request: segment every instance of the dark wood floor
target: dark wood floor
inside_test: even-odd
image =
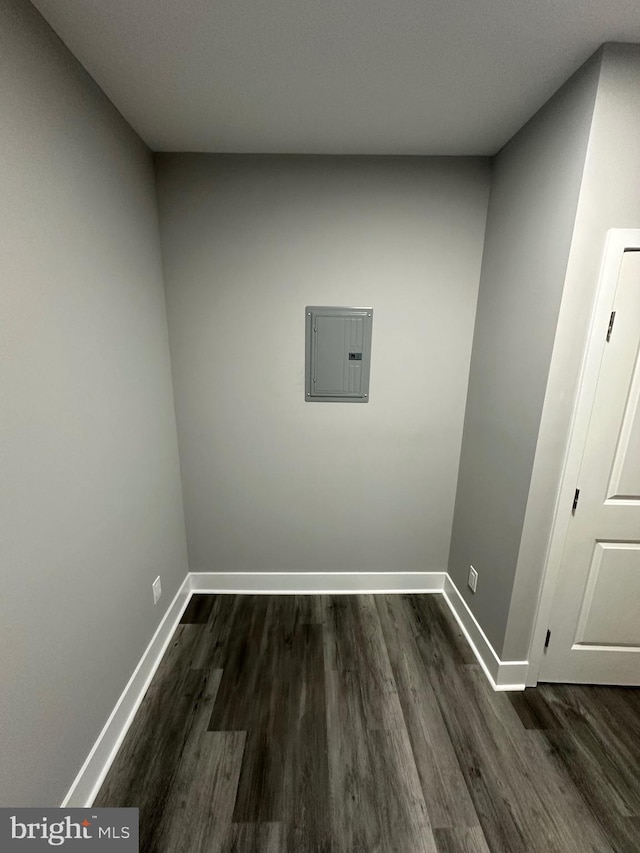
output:
[[[640,849],[640,690],[546,685],[519,694],[493,693],[441,597],[433,595],[271,596],[197,596],[193,597],[96,801],[96,806],[139,806],[142,853],[188,853],[192,851],[252,853],[462,853],[543,853],[638,853]]]

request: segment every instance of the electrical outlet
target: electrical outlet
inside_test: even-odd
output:
[[[468,581],[468,585],[471,590],[475,593],[477,587],[478,573],[472,565],[470,565],[469,570]]]
[[[153,592],[154,606],[160,598],[162,593],[160,575],[154,581],[152,585]]]

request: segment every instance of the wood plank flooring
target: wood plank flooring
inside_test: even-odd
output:
[[[527,853],[638,853],[640,849],[640,689],[547,685],[515,694],[492,692],[443,600],[437,595],[322,596],[196,595],[191,601],[94,804],[140,807],[141,853]]]

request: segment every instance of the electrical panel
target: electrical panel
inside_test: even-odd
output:
[[[306,370],[305,399],[309,402],[368,402],[373,308],[364,308],[306,306]]]

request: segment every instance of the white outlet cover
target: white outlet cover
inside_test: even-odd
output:
[[[477,586],[478,573],[473,566],[469,566],[468,586],[475,594]]]
[[[156,604],[160,597],[162,593],[160,575],[154,581],[152,585],[153,590],[154,604]]]

